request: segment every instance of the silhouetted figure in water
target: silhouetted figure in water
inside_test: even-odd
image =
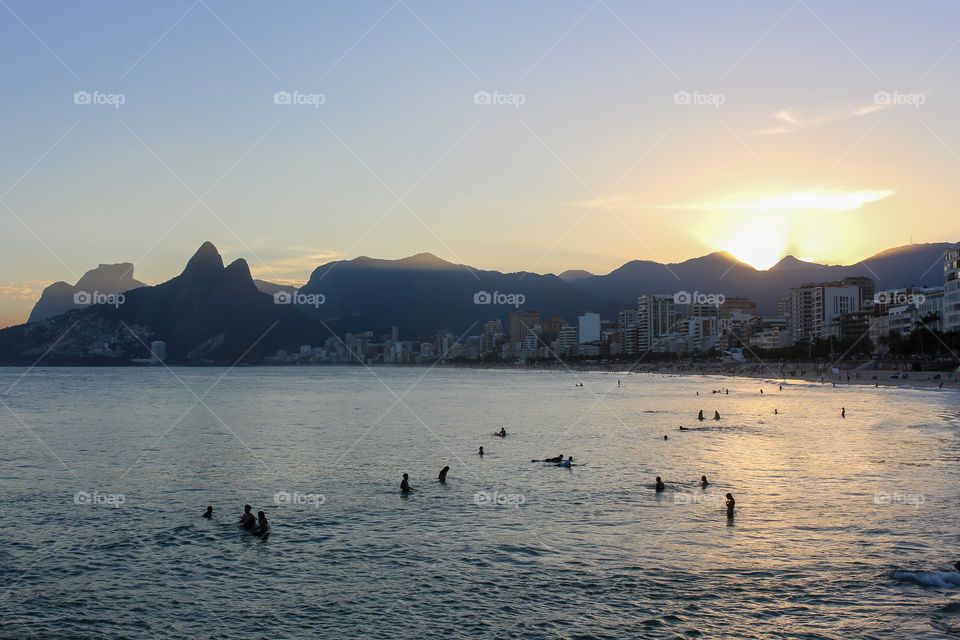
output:
[[[682,431],[685,430],[689,430],[686,428],[682,425],[680,425],[678,430]]]
[[[726,493],[726,501],[725,503],[727,515],[728,518],[733,518],[735,505],[735,501],[731,493]]]
[[[701,476],[700,485],[702,487],[706,488],[709,484],[705,475]]]
[[[702,409],[701,409],[698,414],[698,415],[697,419],[700,421],[704,420],[703,411]]]
[[[445,466],[440,472],[438,476],[438,481],[442,483],[445,483],[447,474],[449,470],[449,466]]]
[[[503,438],[504,437],[506,437],[507,433],[505,429],[505,428],[502,427],[500,431],[495,434],[496,435]]]
[[[573,462],[573,457],[571,456],[566,460],[564,460],[557,464],[557,466],[566,468],[570,468],[572,466]]]
[[[958,571],[960,571],[960,561],[958,561],[954,564],[954,568]]]
[[[408,474],[404,473],[402,477],[401,485],[401,490],[404,494],[408,493],[412,490],[409,484],[408,478]]]
[[[725,394],[728,395],[729,393],[729,389],[725,389]]]
[[[720,415],[718,411],[716,409],[715,411],[714,420],[720,420]]]
[[[478,455],[483,456],[484,454],[484,450],[482,446],[480,447],[479,448]]]
[[[262,537],[264,537],[268,534],[269,530],[269,525],[266,517],[263,511],[259,511],[257,517],[257,525],[254,531],[255,535]]]
[[[212,506],[208,506],[206,510],[202,515],[203,518],[211,519],[212,517],[213,508]]]
[[[665,484],[662,482],[661,477],[657,476],[656,479],[655,488],[655,492],[661,492],[665,490]]]
[[[842,407],[841,413],[841,417],[844,418],[845,418],[845,407]]]
[[[760,394],[763,394],[763,390],[761,387],[760,392]]]
[[[782,384],[779,385],[779,390],[782,391]]]
[[[668,435],[664,435],[663,438],[664,440],[668,440]]]
[[[778,415],[778,409],[775,408],[774,410],[774,414],[777,415]]]
[[[247,529],[252,529],[256,524],[256,519],[251,511],[252,507],[248,504],[244,506],[244,512],[240,520],[240,525]]]

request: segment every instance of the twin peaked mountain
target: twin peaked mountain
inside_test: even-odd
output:
[[[788,294],[789,288],[806,282],[836,280],[849,276],[871,276],[881,289],[913,284],[938,284],[942,278],[942,255],[948,243],[914,245],[888,250],[852,266],[829,266],[803,262],[789,256],[768,271],[758,271],[720,252],[674,264],[635,260],[604,276],[572,271],[560,275],[485,271],[447,262],[427,253],[399,260],[357,259],[331,262],[317,268],[295,297],[270,295],[290,289],[252,279],[247,263],[242,258],[225,267],[217,249],[208,241],[201,246],[180,275],[160,285],[146,286],[132,278],[132,264],[103,265],[88,273],[75,285],[56,283],[44,291],[27,324],[0,330],[0,364],[15,364],[121,364],[148,356],[151,340],[167,342],[167,362],[231,364],[240,361],[255,363],[279,349],[296,350],[302,345],[318,346],[335,333],[372,331],[376,339],[397,324],[404,339],[432,338],[440,328],[458,335],[480,333],[483,321],[498,318],[505,322],[522,294],[522,308],[539,310],[543,318],[557,315],[573,323],[585,310],[598,311],[604,319],[615,319],[617,310],[635,308],[638,294],[702,291],[754,299],[761,313],[775,313],[777,299]],[[499,298],[477,294],[499,292]]]

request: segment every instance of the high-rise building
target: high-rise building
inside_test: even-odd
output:
[[[845,314],[858,311],[872,305],[875,284],[871,279],[863,277],[850,277],[838,282],[807,284],[791,288],[789,321],[792,335],[795,342],[803,342],[833,334],[839,334],[838,321]]]
[[[633,309],[619,311],[618,318],[617,329],[621,352],[627,355],[636,355],[638,352],[637,332],[640,314],[639,310]]]
[[[586,312],[578,317],[579,341],[580,344],[599,342],[601,325],[600,316],[598,313]]]
[[[579,332],[577,327],[569,326],[564,326],[559,331],[557,340],[555,342],[555,350],[558,355],[567,356],[573,356],[578,355],[579,339]]]
[[[960,242],[949,247],[944,254],[944,286],[943,319],[942,325],[944,331],[960,331]]]
[[[538,311],[526,310],[522,310],[509,314],[509,338],[513,352],[519,351],[524,340],[527,336],[531,334],[533,327],[539,325],[540,321],[540,314]]]
[[[637,343],[638,351],[642,353],[652,348],[656,339],[672,331],[676,321],[675,317],[674,296],[668,295],[646,294],[638,298],[638,319],[637,328],[638,332]]]
[[[481,336],[480,347],[482,353],[493,351],[496,347],[497,343],[503,338],[503,332],[502,321],[498,319],[485,322],[483,326],[483,332]]]

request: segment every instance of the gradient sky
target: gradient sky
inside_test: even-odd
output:
[[[960,2],[583,2],[549,1],[257,2],[214,0],[170,2],[1,0],[0,5],[0,120],[0,326],[24,321],[42,287],[58,279],[72,282],[99,262],[135,261],[137,278],[153,284],[175,275],[203,240],[212,240],[228,258],[246,257],[256,277],[302,283],[314,267],[330,259],[367,255],[394,259],[423,251],[483,268],[556,272],[577,267],[604,274],[632,258],[677,261],[721,249],[763,269],[786,253],[823,262],[850,263],[893,245],[960,239],[960,127],[957,83],[960,76]],[[73,103],[76,91],[124,95],[121,107]],[[321,106],[274,104],[277,90],[325,96]],[[478,90],[513,95],[512,104],[474,104]]]

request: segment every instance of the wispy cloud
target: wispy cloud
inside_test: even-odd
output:
[[[44,288],[52,284],[52,281],[30,281],[10,284],[6,285],[0,285],[0,297],[18,300],[34,301],[38,300]]]
[[[343,257],[341,253],[335,251],[321,250],[300,246],[294,246],[284,249],[282,256],[273,257],[260,253],[266,266],[251,263],[251,271],[255,278],[268,280],[277,284],[294,285],[299,286],[305,283],[314,269],[323,264]]]
[[[736,212],[777,211],[783,212],[824,211],[849,211],[858,209],[866,204],[882,200],[893,195],[895,190],[880,190],[809,192],[780,193],[768,194],[735,194],[716,200],[696,203],[651,205],[637,202],[622,196],[600,200],[566,202],[567,206],[597,207],[602,206],[621,209],[674,210],[689,211]]]
[[[863,106],[842,108],[832,112],[815,115],[808,115],[797,108],[785,108],[772,113],[771,117],[776,121],[776,126],[760,130],[754,132],[755,135],[771,135],[795,133],[810,129],[828,123],[856,118],[896,106],[892,104],[869,104]]]

